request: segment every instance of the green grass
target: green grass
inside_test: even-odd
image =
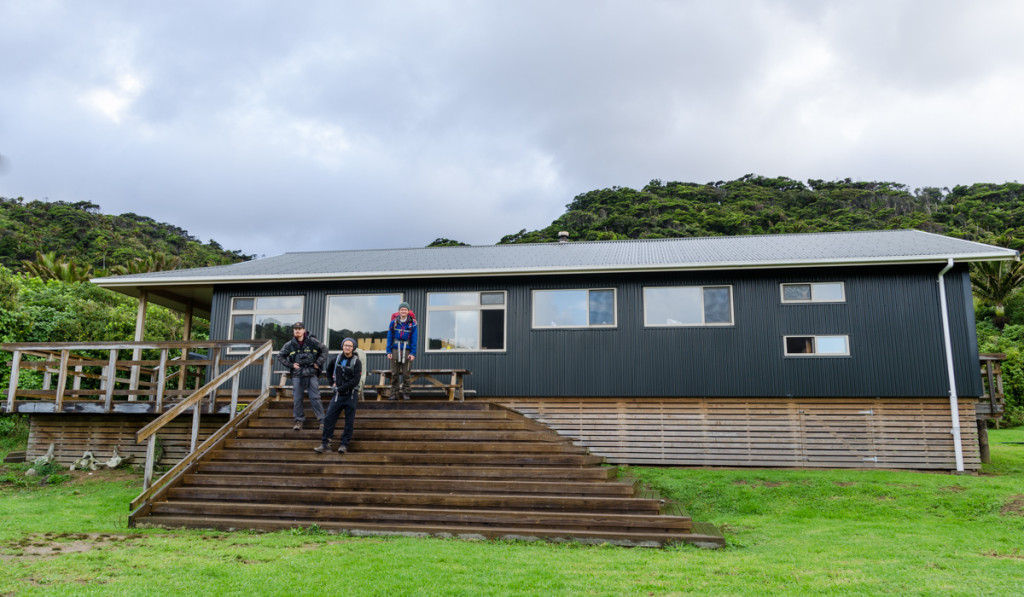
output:
[[[27,488],[0,485],[0,595],[174,595],[188,592],[218,595],[317,595],[339,593],[355,595],[654,595],[677,594],[780,595],[1024,595],[1024,446],[1004,442],[1024,442],[1024,429],[991,431],[992,462],[979,477],[887,471],[710,470],[633,468],[630,473],[654,485],[662,495],[682,502],[695,518],[725,526],[729,544],[722,550],[703,550],[685,546],[651,550],[565,544],[337,536],[310,529],[265,534],[126,529],[127,504],[139,491],[139,480],[122,472],[79,475],[73,483]]]

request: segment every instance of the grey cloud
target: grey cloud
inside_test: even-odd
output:
[[[0,53],[11,58],[0,71],[0,150],[8,167],[0,177],[0,195],[98,202],[108,214],[133,211],[186,228],[195,235],[247,253],[274,254],[288,250],[422,246],[441,236],[479,244],[496,242],[504,234],[546,226],[576,194],[613,185],[640,187],[651,179],[705,182],[735,178],[749,172],[800,179],[849,177],[937,186],[1014,179],[1022,161],[1017,141],[1024,125],[1018,109],[1024,57],[1013,30],[1021,15],[1016,3],[925,1],[826,3],[806,0],[729,2],[574,2],[308,2],[292,7],[268,2],[82,3],[6,3],[0,25]]]

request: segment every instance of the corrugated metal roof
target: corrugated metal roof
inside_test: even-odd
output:
[[[1006,260],[1019,257],[1014,250],[913,230],[633,240],[367,250],[299,252],[230,265],[95,279],[94,283],[106,287],[269,281],[392,278],[575,273],[621,271],[764,268],[824,265],[866,265],[871,264],[944,262],[950,258],[961,261]]]

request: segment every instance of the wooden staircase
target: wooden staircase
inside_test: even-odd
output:
[[[662,500],[636,497],[634,484],[615,481],[616,468],[601,466],[602,460],[541,425],[507,409],[484,402],[360,402],[355,433],[348,454],[314,452],[320,437],[314,418],[308,415],[305,430],[292,431],[291,399],[272,401],[157,499],[131,515],[131,524],[147,526],[274,530],[316,525],[331,532],[557,540],[649,546],[688,542],[710,547],[724,545],[724,538],[710,525],[697,526],[686,516],[661,514]]]

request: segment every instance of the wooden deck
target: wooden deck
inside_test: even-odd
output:
[[[316,525],[325,530],[358,534],[394,534],[609,542],[632,546],[657,546],[684,541],[711,547],[725,544],[722,536],[705,525],[696,533],[690,517],[662,514],[661,500],[637,497],[634,484],[615,481],[616,468],[602,466],[603,459],[518,414],[485,402],[362,402],[357,415],[356,432],[348,454],[318,454],[311,449],[319,444],[319,435],[311,416],[304,431],[291,431],[291,401],[279,399],[268,404],[151,501],[140,502],[130,518],[131,525],[233,529],[275,530]]]

